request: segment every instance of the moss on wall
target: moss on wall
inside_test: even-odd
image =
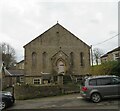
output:
[[[57,85],[43,85],[39,86],[25,85],[15,85],[14,87],[14,91],[15,99],[23,100],[27,99],[38,98],[42,97],[55,96],[59,95],[72,93],[79,92],[79,86],[74,84],[73,86],[72,84],[70,85],[61,86]]]

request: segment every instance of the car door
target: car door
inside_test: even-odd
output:
[[[112,80],[112,84],[113,92],[113,96],[120,96],[120,77],[113,77]]]
[[[106,78],[101,78],[97,79],[97,87],[102,97],[110,97],[113,93],[113,89],[111,87],[111,79],[108,77],[104,77]]]

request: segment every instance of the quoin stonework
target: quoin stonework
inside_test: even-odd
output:
[[[90,66],[90,46],[88,45],[73,34],[61,25],[58,23],[57,23],[49,29],[24,46],[25,54],[24,66],[25,74],[25,83],[30,84],[46,84],[51,83],[62,82],[63,78],[66,77],[70,77],[71,79],[75,79],[80,76],[83,75],[88,74]]]

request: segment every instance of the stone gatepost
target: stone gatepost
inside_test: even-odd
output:
[[[63,74],[59,74],[57,78],[57,82],[59,85],[63,85]]]

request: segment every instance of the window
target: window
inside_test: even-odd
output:
[[[16,77],[16,83],[20,83],[20,77],[18,77],[20,76]]]
[[[89,81],[89,85],[92,86],[96,86],[96,79],[93,79]]]
[[[84,61],[82,60],[84,59],[83,56],[84,58],[83,53],[84,52],[80,52],[80,66],[83,66],[84,65]]]
[[[47,62],[47,58],[46,60],[47,54],[46,52],[43,52],[43,70],[45,70],[47,63],[46,65]]]
[[[20,77],[20,83],[23,83],[24,82],[24,78],[22,77]]]
[[[119,53],[115,53],[113,54],[114,60],[118,60],[120,58],[120,54]]]
[[[111,85],[111,79],[109,78],[99,78],[101,79],[97,79],[97,85]]]
[[[74,59],[73,61],[74,57],[73,52],[70,53],[70,58],[71,66],[75,65],[74,64]]]
[[[112,78],[112,84],[116,85],[114,84],[120,84],[120,78],[118,77],[114,77],[116,78]]]
[[[33,84],[37,84],[35,85],[41,84],[41,79],[39,78],[34,78],[33,80]]]
[[[32,66],[35,67],[37,62],[37,55],[34,51],[32,54]]]
[[[54,76],[53,79],[54,82],[57,82],[57,76]]]
[[[116,58],[119,57],[119,53],[116,53],[115,56]]]
[[[97,79],[97,85],[101,85],[101,79]]]

